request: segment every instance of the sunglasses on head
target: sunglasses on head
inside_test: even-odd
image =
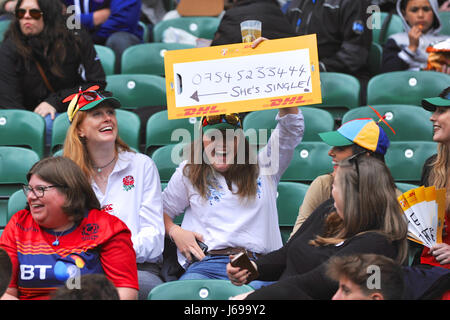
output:
[[[234,113],[230,114],[214,115],[211,115],[203,117],[202,122],[202,127],[204,127],[208,125],[212,125],[222,123],[228,123],[235,126],[241,127],[241,123],[240,119],[238,115]]]
[[[88,91],[86,91],[79,93],[77,99],[76,104],[78,104],[80,100],[80,97],[82,97],[89,103],[93,101],[97,100],[97,98],[103,98],[105,97],[96,91],[90,90]],[[72,119],[74,115],[78,110],[84,108],[82,107],[80,108],[74,108],[72,112]]]
[[[43,12],[39,9],[27,9],[19,8],[21,9],[17,9],[15,13],[17,18],[20,19],[24,18],[25,15],[28,10],[29,14],[33,19],[38,20],[43,16]]]

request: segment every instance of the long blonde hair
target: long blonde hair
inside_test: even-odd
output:
[[[398,252],[396,260],[400,263],[407,257],[407,227],[402,210],[396,196],[396,189],[394,181],[387,166],[381,161],[372,157],[362,156],[351,161],[345,160],[339,164],[339,179],[334,183],[339,183],[344,195],[343,200],[345,207],[343,211],[344,219],[340,218],[336,212],[330,214],[325,221],[325,232],[309,243],[316,246],[337,244],[354,236],[369,232],[377,232],[386,236],[388,240],[397,244]]]
[[[64,143],[63,152],[63,156],[72,159],[82,170],[89,180],[93,178],[94,172],[93,166],[85,143],[84,139],[78,135],[78,130],[80,126],[87,117],[87,112],[78,111],[68,129]],[[115,143],[116,154],[120,151],[131,151],[130,147],[122,140],[117,136]]]
[[[428,185],[433,185],[437,188],[446,188],[446,198],[447,212],[450,212],[450,182],[449,178],[450,172],[448,168],[450,164],[450,151],[449,146],[443,143],[438,143],[437,154],[435,161],[431,163],[432,167],[428,179]]]

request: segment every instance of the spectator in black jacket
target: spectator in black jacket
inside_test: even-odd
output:
[[[262,37],[269,39],[275,39],[296,36],[294,28],[289,23],[289,22],[283,14],[277,0],[234,0],[233,6],[227,10],[221,21],[213,40],[210,46],[237,43],[242,43],[242,38],[240,28],[240,22],[247,20],[258,20],[262,22]]]
[[[66,19],[60,2],[51,0],[19,0],[16,6],[15,15],[5,36],[5,40],[0,47],[0,108],[7,109],[25,109],[37,113],[46,119],[47,129],[47,143],[49,143],[53,120],[58,113],[66,112],[68,103],[62,103],[63,99],[73,93],[78,92],[80,85],[83,90],[95,84],[99,85],[103,90],[106,85],[104,71],[88,34],[81,30],[69,30],[66,25]]]

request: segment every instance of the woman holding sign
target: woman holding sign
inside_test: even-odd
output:
[[[180,279],[227,279],[226,268],[230,255],[245,251],[253,258],[280,248],[282,241],[279,229],[276,203],[277,186],[281,176],[290,163],[295,148],[301,141],[304,129],[303,115],[297,107],[281,108],[276,118],[278,123],[267,144],[257,155],[251,153],[250,147],[243,134],[240,118],[235,114],[207,116],[201,120],[201,140],[193,142],[189,160],[182,162],[173,175],[163,193],[163,206],[166,232],[175,243],[178,249],[178,263],[187,270]],[[184,217],[181,226],[176,225],[172,220],[184,212]]]
[[[450,170],[449,166],[450,158],[450,87],[448,87],[437,97],[429,98],[422,100],[422,106],[427,110],[433,112],[430,120],[433,124],[434,133],[432,139],[438,143],[438,150],[437,154],[429,158],[425,163],[421,183],[427,186],[433,185],[437,188],[446,188],[446,212],[445,221],[442,239],[443,243],[437,244],[430,249],[425,247],[422,253],[421,259],[421,263],[434,265],[444,267],[450,269],[450,225],[449,221],[450,209]]]

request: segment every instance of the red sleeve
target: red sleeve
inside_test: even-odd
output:
[[[102,246],[100,256],[101,263],[107,278],[112,281],[115,287],[124,287],[133,288],[139,291],[137,272],[136,258],[131,239],[131,232],[125,228],[120,230],[106,242]]]

